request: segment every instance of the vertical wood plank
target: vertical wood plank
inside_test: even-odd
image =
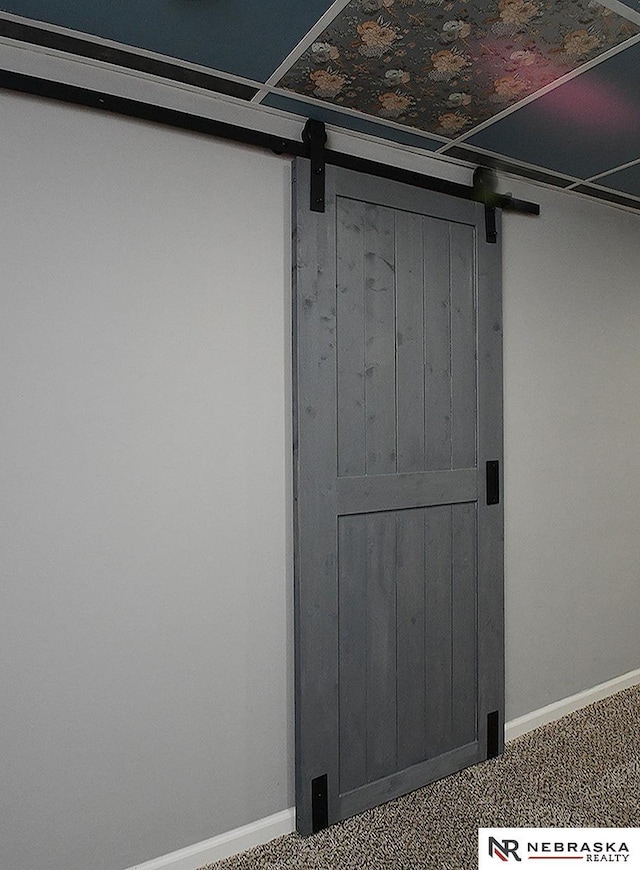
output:
[[[425,540],[424,509],[402,511],[397,513],[397,550],[396,573],[397,595],[397,692],[398,714],[398,767],[402,768],[420,762],[426,757],[425,736],[426,692],[425,633]]]
[[[364,335],[364,204],[356,200],[338,197],[337,206],[337,341],[338,476],[364,475],[366,442],[364,365],[365,354]]]
[[[367,523],[363,514],[339,518],[338,526],[339,532],[339,639],[340,657],[339,716],[340,792],[345,793],[367,782],[367,655],[368,644],[367,629],[367,599],[366,576],[367,552]]]
[[[476,610],[477,606],[476,593],[476,504],[460,504],[453,507],[452,541],[453,545],[452,596],[452,721],[455,746],[472,742],[476,737],[477,657]]]
[[[424,378],[425,356],[424,327],[424,257],[422,216],[400,211],[396,215],[396,306],[397,414],[397,472],[425,471],[425,391]]]
[[[474,286],[475,280],[474,227],[451,223],[450,227],[451,249],[451,313],[453,434],[452,443],[452,468],[476,467],[476,435],[477,401],[476,336]]]
[[[395,575],[396,553],[396,519],[395,512],[367,515],[367,657],[367,696],[368,700],[367,755],[367,779],[371,782],[397,770],[396,652],[396,596]]]
[[[431,218],[424,218],[425,279],[425,350],[426,362],[425,385],[425,412],[426,470],[451,469],[452,447],[451,372],[451,333],[450,312],[449,225],[444,221]]]
[[[297,197],[294,205],[296,269],[294,273],[295,361],[294,390],[295,398],[294,439],[295,443],[294,482],[296,497],[295,515],[297,533],[294,554],[295,585],[294,590],[296,637],[296,801],[298,830],[309,833],[312,829],[311,782],[315,777],[327,774],[330,783],[337,783],[339,774],[335,749],[338,739],[338,591],[335,505],[336,477],[336,427],[335,374],[336,369],[335,292],[335,223],[333,180],[327,179],[327,209],[325,215],[310,212]],[[308,188],[310,174],[307,160],[294,163],[301,192]],[[332,792],[329,797],[329,817],[336,817],[336,797]]]
[[[367,203],[365,213],[365,382],[367,430],[366,474],[383,474],[396,472],[395,337],[395,233],[394,210]]]
[[[426,706],[426,744],[430,758],[434,757],[452,747],[452,717],[451,688],[453,676],[452,657],[452,594],[451,573],[452,563],[451,506],[444,506],[425,509],[426,569],[426,611],[425,648],[427,691]]]

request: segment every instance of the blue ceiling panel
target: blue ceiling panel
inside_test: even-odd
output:
[[[636,164],[631,166],[596,180],[596,184],[624,192],[635,196],[640,197],[640,164]]]
[[[271,0],[267,3],[256,3],[251,0],[130,0],[110,0],[106,2],[88,2],[84,0],[0,0],[0,10],[82,32],[259,81],[265,81],[331,4],[330,0]]]
[[[640,135],[640,45],[634,45],[603,62],[469,138],[466,143],[578,178],[588,178],[638,158]]]
[[[340,127],[402,144],[432,151],[442,147],[443,142],[427,138],[413,133],[408,129],[401,129],[380,124],[363,116],[352,115],[278,94],[272,92],[262,101],[263,105],[283,110],[306,118],[310,118]]]

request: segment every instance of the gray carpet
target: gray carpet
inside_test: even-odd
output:
[[[640,827],[640,687],[633,687],[509,742],[502,757],[478,765],[304,839],[295,834],[278,838],[270,843],[209,866],[207,870],[321,870],[350,870],[356,868],[379,870],[463,870],[477,867],[477,832],[479,827]]]

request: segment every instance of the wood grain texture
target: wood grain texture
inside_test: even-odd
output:
[[[396,472],[395,317],[395,235],[394,212],[368,203],[365,209],[365,263],[364,278],[365,300],[365,355],[366,437],[366,474],[385,474]]]
[[[502,560],[502,507],[484,505],[483,461],[502,458],[499,247],[483,243],[483,209],[327,166],[326,213],[310,215],[305,189],[296,208],[295,334],[296,528],[296,791],[298,830],[310,833],[309,784],[314,777],[328,775],[330,822],[484,758],[487,713],[503,709]]]
[[[369,621],[367,617],[368,609],[368,582],[362,571],[362,566],[367,564],[367,541],[368,533],[366,516],[339,517],[339,601],[340,697],[339,717],[340,739],[340,792],[349,791],[367,782],[368,734],[367,655],[369,646],[368,639]]]
[[[365,356],[365,332],[363,326],[365,311],[365,287],[364,254],[365,237],[364,204],[355,200],[339,197],[336,204],[337,210],[337,339],[338,469],[338,476],[361,475],[365,473],[366,437],[366,404],[364,366]]]
[[[451,382],[451,311],[450,288],[450,240],[449,225],[444,221],[426,217],[423,223],[425,260],[425,289],[424,324],[426,365],[425,386],[425,450],[427,470],[452,469],[452,405]]]
[[[426,471],[425,458],[425,349],[424,326],[424,293],[425,269],[422,216],[405,212],[396,212],[396,260],[397,266],[396,309],[397,418],[397,472]]]
[[[450,278],[451,298],[450,307],[451,329],[451,355],[452,433],[452,468],[471,468],[476,466],[476,383],[477,373],[476,358],[475,287],[474,263],[475,259],[474,228],[452,223],[449,228],[450,236]]]
[[[425,511],[418,509],[399,512],[396,516],[397,555],[395,568],[397,609],[397,769],[403,769],[426,759],[426,706],[427,684],[425,651],[426,635],[426,591],[427,585],[425,551]]]

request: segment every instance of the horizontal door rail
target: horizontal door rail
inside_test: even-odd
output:
[[[460,469],[456,470],[406,473],[395,475],[381,475],[357,477],[345,477],[337,479],[337,512],[341,515],[365,513],[471,502],[478,500],[478,475],[476,469]]]

